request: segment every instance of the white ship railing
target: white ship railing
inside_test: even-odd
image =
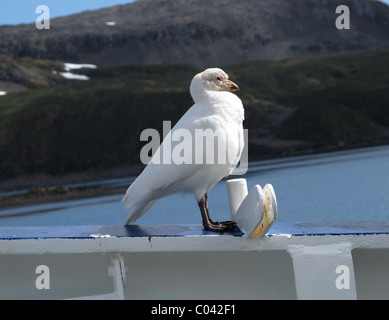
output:
[[[275,222],[277,215],[277,205],[271,187],[260,188],[256,186],[248,193],[244,186],[244,181],[240,180],[231,183],[229,188],[231,215],[240,228],[221,234],[203,230],[201,225],[131,225],[16,227],[0,227],[0,299],[358,299],[389,299],[389,221],[353,222]]]

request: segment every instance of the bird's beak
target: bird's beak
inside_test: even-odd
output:
[[[223,86],[225,91],[229,91],[231,92],[238,91],[240,90],[238,86],[238,85],[233,82],[229,80],[227,80],[225,81]]]

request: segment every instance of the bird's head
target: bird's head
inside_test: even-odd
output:
[[[191,87],[202,90],[211,91],[225,91],[232,92],[239,91],[239,87],[232,81],[228,80],[228,76],[222,69],[216,68],[209,68],[195,76],[192,81]]]

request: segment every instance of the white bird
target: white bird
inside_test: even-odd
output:
[[[205,230],[224,232],[233,229],[234,223],[230,221],[220,222],[211,221],[208,208],[208,193],[214,185],[233,171],[240,159],[244,145],[243,130],[244,110],[242,102],[233,92],[239,90],[238,86],[228,79],[228,75],[222,70],[218,68],[210,68],[196,75],[193,79],[190,86],[190,93],[195,103],[181,118],[165,138],[149,163],[128,189],[122,200],[126,207],[132,207],[125,224],[132,224],[139,218],[159,199],[174,193],[192,193],[197,201],[202,217],[202,223]],[[203,145],[207,132],[217,132],[217,146],[207,142],[204,150]],[[176,146],[181,151],[188,152],[186,161],[174,161],[177,154]],[[172,152],[169,163],[163,163],[163,152]],[[181,140],[184,131],[190,134],[190,139]]]

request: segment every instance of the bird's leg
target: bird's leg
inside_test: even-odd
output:
[[[205,230],[221,232],[228,231],[233,229],[235,225],[235,223],[231,221],[226,221],[221,223],[217,222],[213,222],[210,217],[207,202],[208,196],[206,193],[205,195],[198,203],[201,212],[202,218],[203,226]]]
[[[210,217],[208,206],[208,195],[206,192],[204,196],[205,204],[205,209],[207,214],[208,220],[210,223],[214,224],[214,223]]]
[[[224,226],[228,229],[225,230],[232,230],[233,228],[236,224],[235,222],[231,221],[213,222],[211,218],[210,217],[208,206],[208,194],[206,193],[204,197],[205,199],[205,205],[209,220],[211,223]]]
[[[202,198],[198,203],[201,212],[203,228],[206,230],[220,232],[226,231],[225,230],[220,224],[216,224],[210,219],[208,211],[207,211],[205,198]]]

